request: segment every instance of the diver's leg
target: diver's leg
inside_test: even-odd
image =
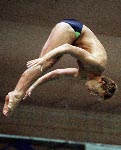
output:
[[[66,23],[61,22],[63,23],[58,23],[54,28],[51,33],[41,52],[40,57],[42,57],[46,55],[49,52],[55,48],[66,43],[70,44],[71,42],[72,44],[75,36],[75,33],[73,29]],[[17,95],[22,95],[20,96],[22,99],[23,93],[24,95],[26,91],[32,83],[37,77],[44,73],[50,68],[59,60],[62,55],[57,56],[50,59],[44,65],[42,69],[42,71],[40,66],[34,68],[30,68],[25,71],[22,75],[14,91],[19,92],[21,93]],[[23,92],[20,92],[21,91]]]
[[[43,73],[54,65],[60,58],[61,57],[56,57],[58,58],[52,59],[46,63],[46,66],[45,64],[41,73],[41,69],[40,66],[38,66],[34,68],[27,69],[22,75],[19,81],[18,82],[17,86],[15,87],[14,91],[8,93],[8,94],[5,99],[5,104],[3,109],[3,113],[5,116],[9,116],[14,110],[17,106],[23,97],[25,96],[26,92],[32,83],[33,82]]]
[[[48,38],[40,54],[40,57],[44,56],[46,54],[50,51],[54,49],[55,48],[67,43],[70,44],[74,43],[73,42],[76,38],[74,29],[68,24],[63,22],[62,22],[60,23],[59,23],[55,26],[51,32],[51,33]]]
[[[19,103],[24,96],[27,90],[34,81],[35,80],[43,73],[50,68],[58,61],[61,56],[58,56],[51,59],[43,66],[42,71],[40,66],[38,66],[34,68],[30,68],[25,71],[22,75],[16,87],[13,92],[8,93],[8,94],[5,99],[5,104],[3,110],[4,115],[8,116],[8,115],[12,113],[15,108]],[[68,24],[64,23],[60,23],[55,26],[55,27],[52,31],[47,41],[44,46],[40,55],[40,57],[44,56],[46,54],[54,48],[60,46],[62,44],[67,43],[71,44],[73,41],[75,37],[74,31],[73,30]]]

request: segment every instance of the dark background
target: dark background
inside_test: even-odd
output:
[[[1,109],[0,120],[0,133],[33,136],[55,138],[89,142],[93,142],[115,144],[120,144],[121,132],[120,113],[121,115],[121,96],[120,92],[121,80],[121,30],[121,0],[109,0],[105,1],[95,0],[42,0],[44,1],[30,0],[1,0],[0,3],[0,86],[0,99],[1,97],[0,105]],[[76,79],[61,79],[46,84],[41,87],[38,87],[31,97],[21,103],[11,118],[5,118],[2,113],[3,103],[4,105],[4,99],[8,92],[12,91],[15,87],[18,80],[21,75],[26,68],[26,61],[37,58],[54,25],[64,18],[74,18],[82,22],[90,28],[94,32],[106,49],[108,56],[108,65],[105,74],[115,80],[119,88],[118,92],[116,94],[111,100],[102,103],[98,102],[97,98],[92,96],[85,90],[84,81],[80,81]],[[66,55],[51,69],[71,67],[77,67],[76,60],[69,55]]]

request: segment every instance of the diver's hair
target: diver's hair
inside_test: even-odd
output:
[[[116,83],[111,79],[105,76],[103,76],[102,79],[103,85],[102,83],[102,88],[103,88],[105,92],[104,96],[104,100],[106,100],[112,97],[118,89]]]

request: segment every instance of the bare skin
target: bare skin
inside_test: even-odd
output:
[[[27,65],[28,69],[23,73],[17,85],[13,91],[9,93],[8,94],[5,99],[5,104],[3,109],[3,113],[5,116],[9,116],[14,110],[22,99],[26,95],[27,91],[33,82],[40,76],[41,76],[50,68],[65,54],[69,54],[77,59],[77,64],[78,62],[79,69],[75,68],[68,68],[62,71],[60,76],[66,76],[79,77],[80,79],[85,77],[85,79],[91,81],[96,80],[95,85],[100,84],[100,79],[105,68],[107,63],[107,55],[105,50],[103,46],[94,34],[89,28],[84,25],[82,29],[81,36],[77,39],[76,40],[75,33],[75,32],[71,26],[66,23],[62,22],[61,22],[54,27],[47,41],[44,46],[38,59],[33,60],[28,62]],[[91,87],[92,83],[88,82],[86,86],[92,90],[90,91],[94,91]],[[59,69],[58,71],[53,72],[58,74]],[[104,92],[100,90],[101,95]],[[47,78],[47,75],[43,76]],[[35,86],[36,84],[38,82],[35,82]]]
[[[82,75],[79,69],[75,68],[66,68],[64,69],[57,69],[46,74],[41,77],[35,82],[32,85],[27,91],[25,96],[24,98],[25,100],[28,96],[30,97],[33,91],[39,86],[51,81],[56,80],[63,77],[67,77],[78,78],[81,80],[84,80],[88,77],[83,75],[85,74]],[[90,88],[91,90],[90,90],[90,94],[94,95],[99,96],[99,97],[101,101],[101,97],[103,97],[103,92],[104,92],[100,87],[101,82],[100,78],[97,78],[98,82],[96,84],[97,88],[98,87],[96,92],[96,88],[94,93],[93,91],[93,86],[95,85],[92,85],[95,84],[93,80],[93,84],[91,83],[92,88],[91,86]]]

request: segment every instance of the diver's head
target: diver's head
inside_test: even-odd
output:
[[[105,76],[97,76],[99,77],[95,77],[95,78],[88,81],[87,82],[85,85],[87,89],[90,93],[90,94],[99,96],[101,99],[106,100],[112,97],[115,93],[118,88],[117,87],[116,83],[111,79]]]

